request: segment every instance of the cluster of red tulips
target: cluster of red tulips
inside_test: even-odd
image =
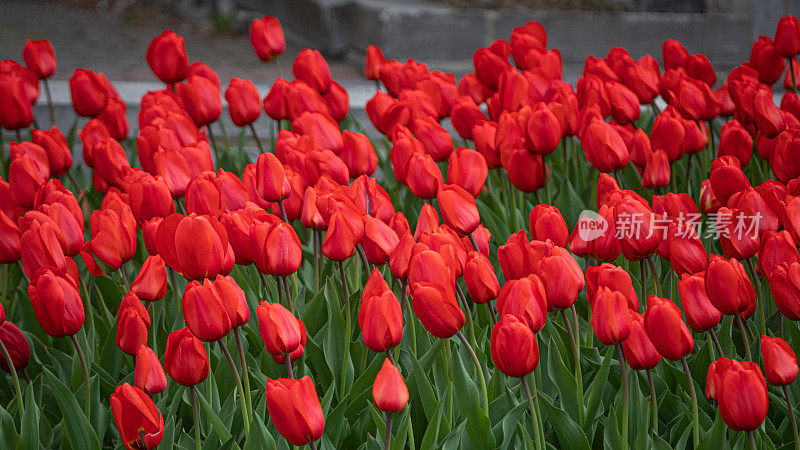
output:
[[[130,139],[126,105],[106,75],[77,68],[68,82],[76,118],[72,131],[42,130],[32,108],[56,67],[55,48],[47,41],[27,41],[23,64],[0,60],[0,127],[17,133],[7,155],[0,144],[0,261],[3,265],[0,313],[0,367],[11,375],[0,420],[12,443],[80,448],[120,445],[130,449],[155,448],[164,440],[184,446],[275,447],[273,429],[291,445],[380,448],[379,433],[386,448],[444,445],[503,447],[720,448],[729,444],[769,448],[800,446],[790,386],[799,373],[793,344],[800,346],[800,99],[797,94],[800,22],[790,15],[779,21],[774,39],[763,35],[753,44],[750,60],[733,69],[722,84],[707,57],[669,39],[663,44],[662,65],[650,54],[636,60],[623,48],[614,48],[603,58],[589,57],[576,87],[562,80],[561,53],[548,47],[545,28],[533,21],[474,53],[474,71],[460,79],[410,59],[404,63],[386,58],[377,46],[367,48],[364,75],[379,87],[365,107],[371,123],[387,140],[374,143],[351,114],[347,91],[335,81],[321,52],[305,48],[294,59],[291,82],[279,76],[263,99],[252,81],[233,77],[223,92],[220,77],[202,61],[190,64],[183,38],[169,29],[150,41],[145,60],[165,88],[145,94],[139,106],[137,134]],[[266,16],[250,25],[250,39],[258,59],[273,63],[286,49],[280,21]],[[263,112],[276,124],[269,140],[258,137],[254,124]],[[223,96],[232,122],[240,129],[237,149],[222,124]],[[246,127],[260,152],[254,162],[242,151]],[[62,337],[70,337],[77,360],[73,377],[64,347]],[[40,431],[39,417],[61,423],[61,435]],[[83,167],[72,167],[76,133],[82,143]],[[46,414],[40,404],[55,396],[61,415]],[[784,92],[777,107],[772,86],[783,77]],[[191,408],[192,425],[183,425],[183,404]],[[108,404],[119,436],[108,431]],[[593,196],[597,211],[579,213]],[[705,381],[705,400],[695,394]]]

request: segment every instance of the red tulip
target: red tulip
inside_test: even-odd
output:
[[[458,185],[448,185],[444,184],[439,190],[437,197],[442,214],[445,223],[461,235],[466,235],[472,233],[480,223],[480,216],[477,210],[475,199],[466,191]]]
[[[647,310],[644,316],[644,325],[651,342],[661,355],[670,360],[678,360],[690,353],[694,347],[694,341],[690,332],[683,321],[681,309],[670,300],[651,295],[648,299]]]
[[[534,332],[529,328],[524,320],[513,314],[504,314],[493,327],[491,338],[491,356],[496,367],[507,376],[521,378],[532,372],[539,364],[539,350]]]
[[[678,282],[678,288],[682,306],[686,314],[686,319],[688,324],[691,329],[698,333],[712,329],[721,321],[722,314],[711,302],[706,292],[705,281],[705,273],[701,272],[693,275],[689,274],[683,274]]]
[[[149,220],[155,217],[165,217],[175,212],[175,205],[169,188],[162,177],[142,176],[129,184],[127,191],[129,195],[129,203],[133,215],[139,223]]]
[[[324,430],[324,416],[312,380],[308,375],[298,380],[285,378],[277,379],[268,379],[266,386],[266,398],[269,415],[279,432],[290,444],[302,446],[319,439],[322,435]]]
[[[121,202],[110,202],[114,204],[107,208],[93,211],[90,220],[92,238],[91,243],[92,252],[96,257],[115,270],[123,264],[133,258],[136,250],[136,235],[137,229],[136,222],[128,205]]]
[[[65,136],[55,125],[49,130],[40,130],[36,129],[32,130],[32,142],[40,146],[46,150],[50,174],[55,175],[60,175],[67,171],[72,165],[73,160],[71,152]]]
[[[705,275],[705,283],[706,291],[713,305],[725,315],[734,315],[742,313],[747,310],[750,305],[755,303],[755,292],[742,264],[735,259],[727,260],[720,255],[712,254]]]
[[[795,262],[789,263],[781,263],[775,268],[770,276],[769,280],[770,289],[777,308],[782,314],[791,320],[800,320],[800,263]]]
[[[150,316],[138,297],[133,292],[129,291],[123,299],[120,305],[117,316],[117,321],[116,344],[122,351],[129,355],[135,355],[141,345],[147,345],[148,335],[148,330],[151,324],[151,320]]]
[[[12,363],[17,371],[21,371],[25,369],[30,360],[31,354],[30,347],[27,339],[18,327],[6,319],[0,325],[0,340],[6,348],[11,358]],[[0,369],[6,372],[10,372],[8,364],[4,357],[0,361]]]
[[[134,374],[135,386],[140,389],[151,395],[166,391],[167,383],[166,375],[160,361],[154,351],[145,345],[141,345],[136,352],[135,369]]]
[[[719,367],[714,375],[709,378],[713,384],[711,390],[718,403],[721,415],[726,424],[733,430],[753,430],[759,427],[765,419],[768,411],[768,395],[766,383],[759,367],[756,363],[748,361],[740,363],[729,359],[729,364]]]
[[[256,308],[259,324],[259,329],[263,340],[267,350],[272,356],[290,354],[299,347],[304,329],[301,331],[298,319],[287,309],[279,303],[273,303],[262,301]]]
[[[535,270],[544,284],[547,300],[548,310],[555,310],[566,309],[573,305],[585,285],[584,274],[580,267],[571,255],[565,250],[558,251],[554,248],[552,254],[541,259],[536,263]]]
[[[15,130],[28,127],[33,121],[33,110],[32,106],[33,102],[26,91],[26,79],[21,75],[17,73],[0,73],[0,106],[0,127],[10,130]]]
[[[302,49],[293,63],[292,72],[297,79],[306,83],[319,93],[324,95],[331,86],[331,75],[329,66],[320,52],[315,50],[307,49]]]
[[[26,67],[38,75],[38,77],[43,79],[48,78],[56,71],[56,58],[55,51],[49,40],[45,39],[40,40],[27,40],[22,52],[23,57]]]
[[[442,175],[438,167],[433,159],[430,155],[422,153],[414,153],[410,158],[407,168],[406,184],[414,195],[422,199],[430,199],[436,197],[439,188],[443,183]]]
[[[192,280],[213,277],[220,273],[224,272],[229,245],[226,232],[217,219],[211,216],[206,216],[171,214],[164,219],[158,227],[157,238],[158,254],[164,259],[165,263],[188,279]]]
[[[642,173],[642,186],[648,188],[654,188],[667,186],[669,183],[671,175],[671,167],[666,153],[662,150],[656,150],[651,156],[646,163],[646,164]]]
[[[215,122],[219,117],[222,111],[222,104],[220,92],[220,88],[207,78],[195,75],[191,75],[187,82],[176,84],[176,88],[177,94],[181,100],[186,111],[198,127]]]
[[[250,80],[233,77],[225,91],[225,99],[228,104],[228,108],[231,119],[237,126],[242,127],[252,123],[259,117],[261,110],[260,95],[254,83]]]
[[[262,153],[259,156],[256,166],[256,182],[258,195],[267,202],[276,202],[289,196],[291,188],[286,177],[283,165],[272,153]]]
[[[254,225],[251,234],[252,244],[256,252],[255,263],[260,272],[276,276],[286,276],[295,273],[299,268],[302,262],[302,253],[300,241],[294,229],[286,223],[279,223],[273,226],[261,225]]]
[[[780,19],[779,18],[775,34],[775,49],[783,58],[791,58],[800,53],[800,23],[796,17],[788,14]]]
[[[343,143],[341,152],[339,156],[348,168],[350,178],[355,178],[363,174],[370,175],[375,172],[378,164],[378,158],[370,140],[367,136],[361,133],[356,133],[345,129],[342,133],[342,139]]]
[[[378,269],[374,269],[363,290],[359,314],[359,325],[365,345],[373,351],[378,353],[386,351],[398,345],[402,338],[403,315],[397,298],[383,278]]]
[[[478,197],[483,189],[488,173],[488,167],[484,158],[480,153],[464,147],[458,147],[455,152],[451,153],[448,162],[448,167],[447,180],[449,184],[458,185],[474,197]]]
[[[720,156],[714,160],[711,166],[710,181],[711,188],[714,195],[719,201],[723,205],[727,204],[729,198],[736,193],[744,190],[750,187],[750,183],[740,167],[739,160],[731,156]]]
[[[558,208],[554,206],[545,204],[539,204],[532,209],[529,215],[529,221],[532,239],[542,241],[551,240],[553,244],[562,247],[566,247],[569,242],[569,231],[565,221]]]
[[[182,297],[182,313],[188,327],[197,338],[205,342],[213,342],[221,339],[231,331],[232,327],[231,321],[224,303],[210,279],[206,279],[201,283],[195,280],[187,284]]]
[[[630,327],[631,331],[629,336],[623,343],[623,349],[626,360],[632,369],[637,370],[648,370],[653,368],[659,363],[662,358],[661,354],[656,349],[646,331],[643,315],[629,309],[628,313],[630,317]]]
[[[85,317],[83,304],[76,284],[63,273],[55,269],[46,268],[36,272],[28,287],[28,292],[37,321],[45,332],[53,338],[75,335],[83,325]]]
[[[110,403],[116,426],[122,441],[126,449],[156,448],[162,440],[164,429],[164,421],[161,413],[155,405],[152,399],[143,390],[125,383],[116,388],[110,399]]]
[[[409,393],[406,385],[397,367],[387,358],[386,358],[374,381],[372,392],[374,405],[378,410],[389,413],[401,413],[405,408],[409,399]]]
[[[500,286],[491,263],[487,257],[481,253],[476,251],[469,251],[464,269],[464,281],[467,288],[470,299],[476,303],[486,303],[496,298],[500,290]]]
[[[621,136],[607,123],[600,121],[593,121],[588,127],[581,141],[587,159],[598,171],[605,172],[611,172],[622,169],[628,164],[629,156],[627,147]]]
[[[440,254],[429,249],[412,256],[408,277],[411,288],[412,302],[412,308],[428,332],[439,338],[446,339],[456,334],[465,323],[465,317],[455,297],[454,278],[451,271]]]
[[[108,93],[106,85],[104,81],[99,74],[87,69],[78,68],[74,72],[69,82],[73,107],[77,115],[87,117],[96,117],[105,109],[108,98]]]
[[[16,204],[25,208],[30,208],[33,206],[35,193],[46,180],[49,169],[45,163],[43,167],[38,164],[29,154],[22,154],[12,159],[9,169],[9,181],[11,188],[11,196]]]
[[[38,223],[38,221],[34,221],[28,230],[21,235],[20,242],[21,258],[25,274],[29,279],[33,278],[38,269],[43,268],[56,268],[63,272],[71,274],[73,270],[77,272],[73,261],[66,258],[61,247],[55,227],[50,222]]]
[[[165,30],[158,36],[153,39],[148,46],[146,57],[148,64],[156,77],[165,83],[170,84],[178,82],[186,79],[189,72],[189,66],[183,37],[171,30]]]
[[[208,356],[202,342],[193,334],[187,326],[178,330],[171,332],[167,339],[164,357],[164,367],[168,375],[175,381],[184,386],[193,386],[205,380],[208,375],[209,367]]]
[[[251,22],[250,29],[250,41],[258,57],[262,61],[270,61],[284,52],[286,46],[283,29],[280,22],[276,17],[269,16],[265,16],[260,19],[255,19]]]
[[[785,386],[790,384],[797,378],[798,372],[798,365],[797,358],[790,345],[786,341],[779,337],[771,337],[761,334],[761,348],[764,364],[764,368],[767,381],[774,386]]]
[[[535,333],[542,329],[546,321],[547,300],[544,286],[538,275],[530,275],[516,280],[507,281],[502,287],[498,297],[497,308],[500,315],[513,314],[525,321],[530,329]]]
[[[617,291],[613,291],[605,287],[601,287],[597,292],[594,300],[591,305],[592,309],[591,324],[595,334],[602,343],[606,345],[611,345],[625,341],[629,336],[631,332],[631,320],[628,310],[629,310],[625,296],[621,293]]]

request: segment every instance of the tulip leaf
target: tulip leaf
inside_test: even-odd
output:
[[[87,420],[83,410],[79,406],[75,396],[61,381],[45,368],[43,371],[44,377],[52,392],[55,398],[62,415],[61,430],[64,437],[70,445],[73,450],[82,450],[87,449],[96,450],[100,450],[100,444],[96,433]]]
[[[609,412],[606,416],[604,434],[604,444],[606,448],[628,448],[627,443],[623,443],[619,427],[620,421],[620,416],[616,409],[613,405],[609,408]],[[621,403],[621,394],[616,396]]]
[[[421,450],[427,450],[435,448],[438,440],[438,436],[441,422],[444,411],[445,402],[441,402],[435,411],[433,419],[428,424],[428,426],[424,434],[420,447]]]
[[[0,448],[7,448],[9,449],[14,448],[18,445],[20,437],[16,429],[12,416],[0,405]]]
[[[541,401],[540,403],[546,409],[549,420],[552,424],[559,442],[561,448],[588,450],[590,446],[585,434],[578,425],[569,415],[565,410],[555,407],[552,403],[548,396],[540,393],[539,397]],[[622,447],[613,447],[617,449]]]
[[[411,359],[412,363],[412,370],[407,379],[408,385],[415,389],[418,395],[412,397],[420,399],[426,417],[428,421],[432,421],[435,414],[437,414],[439,403],[433,387],[421,364],[412,355]]]
[[[198,389],[196,393],[207,415],[212,427],[222,442],[228,442],[231,438],[231,434],[219,417],[214,409],[205,397],[201,393]]]
[[[34,395],[33,386],[30,384],[25,393],[25,411],[22,418],[20,438],[17,447],[18,450],[38,450],[40,441],[39,432],[39,421],[40,413]]]
[[[608,346],[601,366],[596,373],[591,384],[588,389],[588,394],[585,398],[586,408],[585,422],[583,425],[583,430],[586,435],[593,434],[588,432],[596,423],[595,419],[601,403],[603,393],[606,387],[611,363],[613,359],[614,346]]]
[[[251,431],[245,442],[242,450],[276,450],[276,442],[265,426],[265,422],[258,413],[259,412],[254,411],[254,415],[251,424]]]
[[[453,350],[452,354],[451,373],[453,385],[455,392],[454,396],[460,412],[467,418],[466,430],[474,448],[495,448],[496,444],[494,436],[491,431],[490,421],[482,407],[475,382],[465,368],[457,351]]]
[[[517,424],[523,420],[528,420],[520,417],[525,415],[525,413],[528,407],[528,403],[524,401],[520,401],[518,405],[508,411],[502,419],[500,425],[502,427],[503,437],[503,441],[498,449],[505,449],[510,448],[514,441],[515,431]]]
[[[554,351],[548,351],[548,375],[553,382],[558,388],[561,405],[571,417],[579,417],[579,408],[583,406],[578,404],[577,385],[574,375],[565,365],[561,357],[561,353],[555,341],[551,338],[548,347]]]

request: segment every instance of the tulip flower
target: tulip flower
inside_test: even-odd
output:
[[[292,445],[304,445],[312,443],[321,437],[324,429],[324,417],[311,377],[306,376],[298,380],[289,378],[267,379],[266,392],[267,407],[271,419],[281,435]]]
[[[64,173],[72,166],[73,158],[65,136],[55,125],[49,130],[32,130],[32,142],[40,146],[46,150],[50,175],[59,175]]]
[[[445,185],[441,186],[438,192],[437,197],[444,221],[448,225],[461,235],[467,235],[472,233],[476,229],[480,222],[480,216],[477,209],[474,197],[458,185]]]
[[[165,30],[158,36],[153,39],[148,46],[146,57],[148,64],[156,77],[165,83],[170,84],[176,83],[187,78],[189,71],[189,66],[183,37],[171,30]]]
[[[225,99],[228,104],[228,108],[231,119],[233,123],[240,127],[252,124],[259,117],[261,110],[260,96],[254,83],[250,80],[233,77],[225,91]]]
[[[531,275],[517,280],[507,281],[501,289],[498,298],[497,305],[498,313],[502,316],[506,314],[513,314],[518,316],[525,321],[534,333],[539,331],[544,327],[546,320],[547,301],[545,289],[542,280],[536,275]]]
[[[31,354],[30,346],[26,337],[18,327],[8,320],[4,320],[0,325],[0,340],[9,354],[12,363],[16,371],[20,371],[25,370],[30,360]],[[0,358],[0,369],[6,372],[10,372],[9,364],[5,358]]]
[[[123,299],[120,305],[117,316],[116,345],[125,353],[132,356],[136,354],[141,345],[147,345],[148,337],[148,330],[151,324],[151,319],[149,314],[135,293],[129,291]]]
[[[92,240],[91,245],[93,254],[114,270],[119,269],[121,265],[133,258],[136,250],[136,222],[129,206],[121,202],[115,202],[114,207],[93,211],[90,220]]]
[[[184,386],[193,386],[203,381],[208,376],[209,366],[208,356],[202,342],[194,335],[187,326],[178,330],[171,332],[167,339],[164,357],[164,367],[168,375],[175,381]]]
[[[409,400],[409,392],[401,374],[395,365],[391,361],[386,357],[374,381],[372,391],[374,406],[379,410],[390,414],[403,412]]]
[[[306,83],[319,93],[324,95],[331,86],[331,75],[329,66],[320,52],[316,50],[307,49],[303,49],[298,55],[293,63],[292,72],[297,79]]]
[[[207,216],[173,214],[166,217],[158,227],[157,236],[158,254],[164,259],[165,263],[190,280],[212,277],[225,271],[228,247],[227,233],[215,217]]]
[[[116,388],[110,399],[110,403],[115,423],[121,439],[126,449],[156,448],[162,440],[164,429],[164,421],[161,413],[155,405],[152,399],[143,390],[125,383]]]
[[[775,268],[769,278],[770,284],[770,290],[774,299],[776,306],[781,313],[791,320],[800,320],[800,263],[795,262],[789,263],[781,263]]]
[[[569,242],[569,231],[562,215],[558,208],[554,206],[545,204],[539,204],[534,207],[529,214],[529,222],[532,239],[542,241],[551,240],[553,244],[562,247],[566,247]]]
[[[771,337],[761,334],[761,347],[764,363],[764,368],[767,381],[774,386],[786,386],[790,384],[797,378],[798,372],[798,367],[797,358],[789,344],[784,340],[779,337]]]
[[[631,331],[629,337],[622,343],[625,359],[632,369],[637,370],[649,370],[655,367],[661,361],[662,356],[654,345],[646,330],[645,319],[645,315],[640,314],[632,310],[627,310],[630,317],[630,327]]]
[[[259,19],[255,19],[251,22],[249,34],[251,44],[260,60],[267,62],[272,60],[282,54],[286,46],[283,29],[280,22],[276,17],[270,16],[265,16]]]
[[[93,117],[97,116],[105,109],[108,98],[108,94],[106,86],[99,74],[87,69],[78,68],[74,72],[69,82],[73,107],[77,115],[85,117]]]
[[[696,332],[708,331],[712,334],[712,338],[716,340],[713,329],[721,320],[722,314],[711,302],[706,291],[705,278],[705,272],[701,272],[694,274],[684,273],[678,283],[678,288],[682,306],[686,314],[686,319],[690,328]]]
[[[644,324],[651,341],[660,354],[671,360],[678,360],[684,357],[694,348],[694,341],[690,332],[683,321],[681,309],[670,300],[651,295],[648,299],[647,311],[644,316]]]
[[[382,221],[368,216],[363,216],[364,222],[364,236],[362,243],[367,260],[370,263],[378,266],[386,264],[395,248],[399,244],[399,239],[395,231]]]
[[[232,328],[231,321],[223,301],[209,279],[204,279],[202,284],[196,280],[187,284],[182,297],[182,313],[188,327],[197,338],[205,342],[211,342],[218,341],[230,332]]]
[[[800,53],[800,24],[797,17],[788,14],[779,19],[775,33],[775,49],[783,58],[792,58]]]
[[[472,251],[468,253],[464,269],[464,280],[470,299],[477,304],[486,303],[498,297],[500,286],[491,263],[487,257],[478,251]]]
[[[585,285],[584,274],[580,267],[571,255],[567,251],[554,252],[550,255],[541,259],[536,263],[535,270],[544,284],[547,300],[548,310],[564,310],[572,306]]]
[[[0,73],[0,104],[4,106],[0,110],[0,127],[10,130],[16,130],[27,127],[33,122],[33,103],[26,92],[26,81],[23,76],[17,73]]]
[[[263,340],[267,350],[271,355],[283,355],[294,352],[300,345],[301,341],[301,330],[297,318],[287,309],[279,303],[273,303],[262,301],[257,308],[257,313],[259,324],[259,329]]]
[[[326,234],[322,246],[322,253],[329,259],[340,262],[348,259],[355,252],[355,247],[358,243],[355,233],[342,213],[337,212],[331,216]]]
[[[43,268],[34,274],[28,287],[28,291],[37,321],[47,334],[53,337],[62,337],[74,335],[82,327],[85,317],[83,304],[76,284],[62,272],[51,268]]]
[[[160,361],[154,351],[145,345],[141,345],[136,352],[136,358],[134,376],[135,386],[140,389],[151,395],[163,392],[167,386],[167,382],[166,375]]]
[[[374,269],[369,278],[363,290],[359,314],[359,325],[365,345],[372,350],[378,353],[392,349],[399,344],[402,338],[402,332],[403,318],[401,308],[397,298],[383,278],[378,269]]]
[[[714,374],[709,378],[713,384],[711,388],[714,397],[717,401],[722,418],[730,428],[735,430],[750,431],[759,427],[765,419],[768,411],[768,396],[766,383],[763,375],[758,365],[752,361],[739,362],[728,359],[728,364],[717,368]],[[708,371],[711,375],[711,366]]]
[[[712,254],[709,263],[705,276],[706,291],[713,305],[725,315],[736,315],[744,312],[750,304],[755,302],[755,293],[752,285],[745,272],[743,265],[735,259],[727,260],[719,255]]]
[[[491,336],[491,357],[496,367],[509,377],[523,378],[537,367],[539,360],[539,350],[534,332],[528,326],[525,320],[513,314],[503,314],[499,321],[494,324]]]
[[[261,225],[254,225],[251,232],[252,244],[256,251],[255,262],[259,272],[276,276],[287,276],[297,272],[302,262],[302,253],[300,241],[294,229],[288,224],[281,223],[273,226]]]
[[[41,223],[34,221],[28,230],[23,233],[20,239],[20,251],[22,264],[25,274],[29,279],[33,278],[39,268],[56,268],[62,272],[71,274],[75,263],[66,258],[59,241],[57,232],[53,224],[49,222]]]
[[[630,324],[631,320],[628,311],[627,300],[623,294],[617,291],[613,291],[606,287],[600,287],[596,294],[592,307],[591,325],[596,335],[601,342],[606,345],[610,345],[621,343],[630,336]]]
[[[220,88],[214,84],[211,80],[197,75],[190,75],[187,82],[176,84],[176,91],[183,104],[184,108],[194,122],[199,127],[205,125],[209,125],[218,119],[222,111],[222,106],[220,92]],[[209,137],[213,140],[213,135],[209,132]]]
[[[55,51],[51,43],[45,38],[40,40],[27,40],[22,52],[23,57],[26,67],[36,73],[40,79],[45,79],[50,77],[56,71],[56,58]]]

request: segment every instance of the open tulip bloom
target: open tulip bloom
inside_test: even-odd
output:
[[[0,416],[5,446],[29,448],[283,447],[338,448],[596,448],[690,447],[695,448],[800,448],[796,419],[800,301],[800,107],[797,89],[800,22],[790,14],[780,19],[773,36],[759,36],[747,60],[721,79],[707,56],[670,38],[658,54],[635,58],[623,47],[587,59],[577,83],[564,82],[562,57],[539,22],[528,22],[473,54],[473,70],[459,79],[411,59],[397,62],[374,44],[365,49],[363,75],[379,87],[365,105],[368,124],[352,118],[347,90],[335,80],[324,54],[311,48],[288,55],[282,24],[272,15],[252,20],[248,36],[257,59],[274,64],[279,76],[263,99],[252,81],[234,76],[223,81],[211,66],[190,59],[197,45],[169,29],[153,38],[141,58],[165,88],[146,93],[138,106],[138,124],[128,124],[127,105],[106,74],[76,67],[68,82],[77,128],[71,134],[34,114],[40,87],[55,73],[59,41],[27,40],[20,61],[0,60],[0,127],[16,134],[15,142],[0,145]],[[233,124],[250,129],[258,156],[217,145],[211,130],[223,115],[223,97]],[[268,140],[255,134],[262,110],[276,125]],[[74,137],[79,139],[83,158],[73,159]],[[282,72],[277,61],[292,58],[291,71]]]

